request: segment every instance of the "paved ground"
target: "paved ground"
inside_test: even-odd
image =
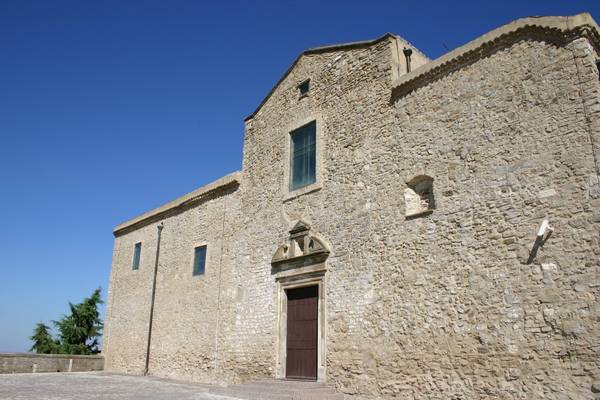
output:
[[[100,372],[85,372],[83,373],[49,373],[27,374],[0,374],[0,400],[7,400],[139,400],[223,400],[231,398],[207,394],[208,386],[194,384],[148,377],[125,376]]]

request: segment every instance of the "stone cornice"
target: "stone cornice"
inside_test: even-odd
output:
[[[115,227],[113,233],[115,237],[140,228],[141,227],[160,220],[190,208],[210,198],[217,196],[221,193],[237,189],[241,181],[242,174],[238,171],[225,176],[161,206],[132,219],[122,223]]]
[[[452,72],[457,70],[512,44],[525,39],[545,41],[559,45],[563,45],[579,37],[586,37],[598,52],[600,48],[600,28],[588,12],[571,16],[530,17],[517,20],[487,33],[472,41],[402,76],[396,81],[392,90],[392,101],[413,91]]]

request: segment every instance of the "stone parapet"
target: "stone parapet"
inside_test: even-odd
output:
[[[100,355],[83,355],[43,354],[21,353],[0,353],[0,373],[6,374],[15,373],[61,372],[101,371],[104,367],[104,357]]]

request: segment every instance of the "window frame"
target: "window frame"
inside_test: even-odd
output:
[[[324,132],[326,131],[326,125],[321,114],[312,112],[302,112],[293,119],[286,125],[281,128],[280,133],[282,139],[285,138],[284,145],[284,157],[281,158],[281,166],[284,171],[281,182],[281,201],[285,203],[293,200],[299,197],[321,190],[327,172],[324,167],[324,158],[323,156],[326,143]],[[306,186],[293,190],[291,185],[292,169],[292,137],[290,133],[314,121],[316,125],[315,145],[316,149],[315,160],[316,164],[315,177],[315,182]]]
[[[206,274],[208,255],[208,244],[206,243],[199,243],[199,244],[193,246],[191,265],[192,263],[192,277],[204,276]],[[198,248],[203,248],[205,249],[204,256],[204,264],[203,269],[201,273],[197,273],[196,268],[196,252]]]
[[[317,169],[318,165],[317,160],[317,121],[313,120],[289,132],[289,142],[290,150],[289,164],[290,162],[289,171],[289,175],[288,179],[289,183],[289,191],[292,192],[303,189],[308,186],[313,185],[317,182]],[[295,157],[294,140],[293,136],[296,134],[303,133],[302,130],[307,128],[311,125],[314,125],[314,150],[313,158],[314,164],[314,172],[312,177],[312,181],[301,185],[302,186],[294,187],[294,159]]]
[[[139,270],[141,262],[142,242],[135,242],[134,247],[132,261],[131,268],[132,266],[132,270]]]

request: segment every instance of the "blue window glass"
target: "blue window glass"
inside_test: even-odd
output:
[[[291,176],[290,189],[295,190],[316,182],[316,122],[314,121],[306,125],[291,132]]]
[[[199,275],[203,275],[205,271],[206,256],[207,248],[206,246],[202,246],[194,248],[194,257],[193,274],[194,276]]]
[[[132,269],[136,270],[139,269],[140,262],[141,250],[142,243],[140,242],[139,242],[135,244],[132,265]]]

